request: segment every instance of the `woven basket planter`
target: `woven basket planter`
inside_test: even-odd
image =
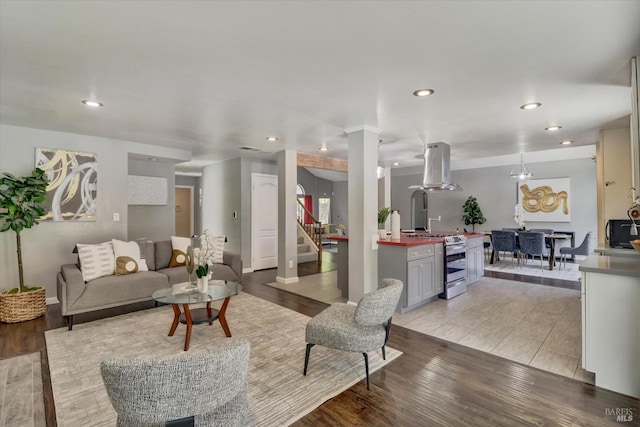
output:
[[[44,287],[41,287],[35,291],[25,292],[21,292],[13,294],[8,294],[7,291],[0,293],[0,321],[7,323],[16,323],[37,318],[45,313],[47,309],[46,304],[46,291]]]

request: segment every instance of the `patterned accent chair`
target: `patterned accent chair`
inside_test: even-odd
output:
[[[519,242],[521,253],[524,257],[523,262],[527,262],[528,256],[540,256],[541,268],[543,270],[543,256],[545,255],[549,256],[549,251],[545,244],[545,233],[541,232],[523,232],[525,231],[519,233]]]
[[[117,426],[160,426],[164,425],[227,426],[243,426],[247,424],[249,415],[247,378],[250,349],[250,342],[241,338],[224,346],[203,352],[153,359],[135,359],[115,358],[106,360],[101,363],[101,374],[110,400],[117,414]]]
[[[514,263],[514,259],[517,255],[519,261],[520,246],[518,244],[516,240],[516,232],[508,230],[492,230],[491,233],[492,233],[491,240],[493,246],[493,250],[499,254],[499,252],[512,252],[512,267]]]
[[[303,375],[306,375],[311,347],[317,344],[329,348],[362,353],[364,357],[366,374],[367,389],[369,389],[369,377],[368,352],[382,348],[382,359],[386,358],[385,347],[389,337],[392,315],[399,301],[403,285],[402,281],[395,279],[382,279],[379,288],[363,296],[356,306],[342,303],[335,303],[317,315],[307,323],[305,337],[307,343]]]
[[[567,255],[589,255],[592,250],[591,240],[592,232],[588,232],[585,237],[582,243],[577,247],[564,247],[560,248],[560,260],[561,266],[564,261],[564,266],[566,269],[566,259]]]

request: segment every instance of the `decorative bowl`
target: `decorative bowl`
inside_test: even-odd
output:
[[[636,251],[640,252],[640,239],[636,239],[638,240],[632,241],[630,242],[633,247]]]

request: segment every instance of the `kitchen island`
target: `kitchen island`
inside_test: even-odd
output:
[[[640,398],[640,333],[640,257],[630,256],[607,256],[591,255],[578,267],[582,274],[581,294],[582,312],[582,368],[595,374],[595,382],[597,386],[638,398]]]
[[[397,311],[404,312],[414,309],[435,299],[444,291],[445,271],[444,237],[421,237],[407,233],[402,233],[400,239],[387,238],[378,240],[378,276],[379,280],[387,277],[399,279],[405,284],[400,300]],[[462,262],[464,269],[462,273],[465,283],[477,281],[483,275],[484,263],[482,240],[484,236],[479,233],[464,233],[468,244]],[[348,298],[348,236],[331,235],[328,239],[338,241],[337,263],[338,267],[338,287],[341,291],[343,297]]]

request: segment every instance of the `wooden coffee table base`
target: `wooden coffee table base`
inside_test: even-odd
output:
[[[214,320],[218,320],[227,337],[231,337],[231,333],[225,317],[226,310],[231,297],[226,297],[219,311],[211,308],[211,302],[207,302],[206,308],[190,310],[189,304],[182,304],[184,312],[182,313],[178,304],[172,304],[174,314],[174,318],[168,336],[173,336],[179,323],[185,324],[187,328],[185,338],[184,351],[188,351],[189,347],[192,328],[194,324],[198,324],[207,323],[212,326]]]

